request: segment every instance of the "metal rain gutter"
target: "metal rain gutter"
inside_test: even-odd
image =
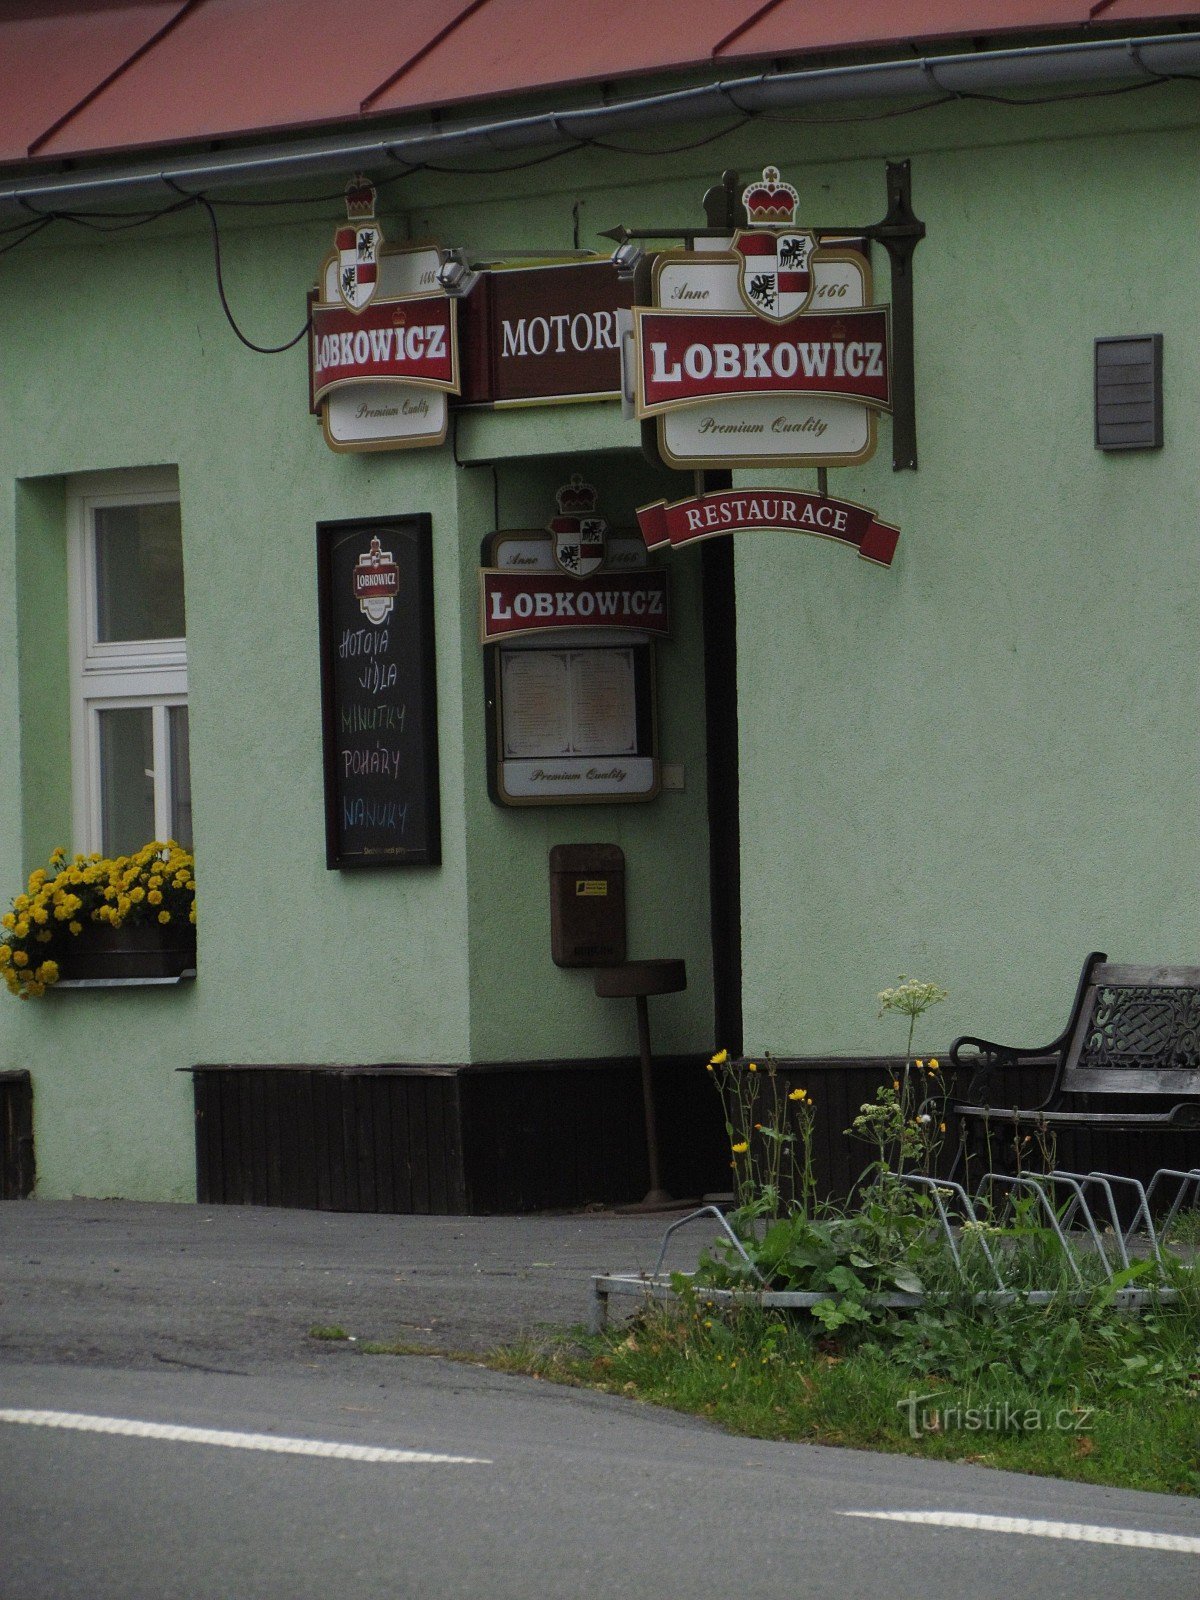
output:
[[[331,138],[233,151],[201,160],[180,156],[165,162],[25,178],[0,185],[0,208],[26,215],[155,193],[206,192],[214,188],[302,178],[393,161],[414,164],[448,154],[491,153],[586,141],[612,133],[747,113],[878,98],[985,93],[1014,89],[1101,83],[1115,85],[1200,78],[1200,34],[1169,34],[1130,39],[1086,41],[744,76],[609,104],[368,137],[349,132]]]

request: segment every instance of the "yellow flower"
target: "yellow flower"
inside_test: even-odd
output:
[[[164,925],[170,923],[171,919],[171,914],[169,910],[163,909],[158,914],[158,922]]]
[[[808,1098],[806,1091],[802,1088],[798,1087],[787,1096],[790,1101],[803,1102]]]
[[[78,936],[82,931],[82,924],[75,920],[71,920],[68,925],[69,932],[73,935]]]
[[[17,918],[13,912],[7,912],[0,919],[0,924],[6,928],[11,930],[15,928]]]
[[[928,1065],[929,1072],[936,1072],[939,1068],[939,1062],[937,1058],[930,1058]]]
[[[139,885],[130,889],[128,897],[129,901],[135,903],[139,903],[146,895],[146,890]]]
[[[748,1063],[748,1071],[753,1072],[757,1072],[757,1064],[752,1061]]]
[[[27,952],[23,950],[17,950],[13,952],[12,959],[13,965],[20,968],[26,967],[29,962],[29,957]]]
[[[918,1070],[924,1070],[924,1060],[918,1057],[915,1061],[915,1065]]]
[[[56,982],[59,976],[59,969],[57,963],[52,960],[47,960],[41,964],[37,972],[38,981],[48,984]]]
[[[731,1145],[733,1154],[738,1155],[746,1153],[749,1149],[747,1141],[741,1141]]]
[[[0,969],[8,966],[12,957],[12,951],[10,946],[6,943],[0,943]]]
[[[712,1056],[709,1065],[712,1066],[722,1065],[726,1063],[728,1059],[728,1050],[722,1049]]]
[[[152,905],[159,905],[162,901],[162,894],[160,890],[156,888],[151,888],[146,896],[147,902]],[[134,895],[138,892],[134,890]]]

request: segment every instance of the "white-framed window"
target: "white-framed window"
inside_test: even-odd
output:
[[[71,646],[73,799],[76,849],[114,855],[129,853],[154,838],[172,838],[191,849],[192,833],[187,692],[186,623],[181,520],[177,478],[173,470],[85,475],[68,481],[68,578]]]

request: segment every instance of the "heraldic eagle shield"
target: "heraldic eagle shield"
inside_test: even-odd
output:
[[[562,570],[575,577],[587,577],[603,566],[606,555],[607,522],[596,514],[598,491],[575,474],[569,484],[559,489],[556,497],[560,514],[550,521],[548,528],[553,537],[553,552],[556,563]]]
[[[339,228],[335,236],[335,246],[338,256],[337,281],[340,297],[350,310],[360,312],[372,299],[377,289],[379,256],[383,241],[382,232],[374,217],[376,190],[369,180],[357,176],[346,188],[346,206],[349,225]]]
[[[778,168],[765,167],[762,179],[746,187],[742,197],[752,229],[735,231],[731,248],[740,255],[738,288],[741,298],[750,310],[769,320],[784,323],[808,308],[814,289],[811,261],[818,244],[813,233],[794,226],[799,195],[792,185],[781,182]]]

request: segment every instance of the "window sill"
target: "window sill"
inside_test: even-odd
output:
[[[46,993],[50,994],[62,990],[71,990],[176,985],[182,982],[194,980],[196,976],[196,969],[187,969],[176,975],[156,977],[61,979],[47,988]]]

